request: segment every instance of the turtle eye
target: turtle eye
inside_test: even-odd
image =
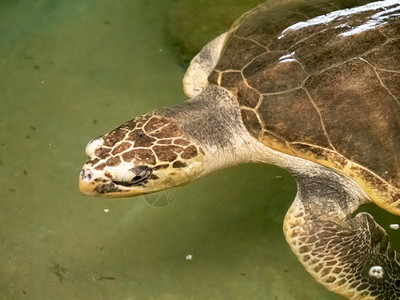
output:
[[[145,166],[138,166],[131,169],[129,170],[135,174],[135,176],[131,179],[131,183],[133,184],[138,183],[145,181],[149,178],[152,173],[152,168]]]
[[[153,169],[149,167],[145,166],[137,166],[129,170],[131,172],[134,174],[133,178],[127,181],[113,181],[113,183],[124,186],[128,187],[141,185],[146,182],[151,175],[153,171]]]

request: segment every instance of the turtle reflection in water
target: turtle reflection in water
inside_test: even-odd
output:
[[[291,3],[271,5],[267,2],[246,13],[233,24],[229,31],[207,44],[192,61],[183,79],[185,93],[191,99],[172,107],[162,108],[135,118],[88,144],[86,150],[89,159],[81,171],[79,186],[83,194],[116,197],[122,197],[153,192],[186,183],[217,169],[248,162],[260,162],[277,165],[290,171],[297,180],[298,192],[285,218],[283,228],[288,243],[308,272],[319,282],[329,289],[351,299],[400,299],[400,265],[396,253],[391,247],[385,230],[367,212],[351,216],[362,203],[373,202],[393,214],[400,215],[400,1],[381,1],[367,4],[363,1],[351,1],[361,6],[341,10],[340,0],[296,1]]]

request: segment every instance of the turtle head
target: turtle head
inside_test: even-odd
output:
[[[89,159],[81,170],[79,178],[79,188],[83,194],[96,196],[119,197],[125,197],[154,192],[184,184],[194,180],[204,173],[204,151],[196,142],[187,137],[174,120],[162,116],[151,114],[147,114],[127,122],[110,132],[89,142],[85,149]]]

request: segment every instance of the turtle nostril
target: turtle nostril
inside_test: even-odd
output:
[[[91,180],[93,176],[92,172],[88,169],[82,169],[80,173],[81,180],[89,181]]]

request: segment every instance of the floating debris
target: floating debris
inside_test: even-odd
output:
[[[112,276],[101,276],[97,278],[94,279],[98,281],[107,280],[116,280],[116,277]]]
[[[372,277],[379,279],[382,279],[384,275],[384,269],[380,266],[372,266],[369,271],[369,276]]]
[[[400,229],[400,225],[398,224],[390,224],[389,227],[394,230],[396,230]]]

